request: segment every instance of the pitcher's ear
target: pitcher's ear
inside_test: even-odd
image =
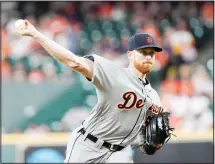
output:
[[[127,51],[127,55],[129,60],[132,60],[132,51]]]

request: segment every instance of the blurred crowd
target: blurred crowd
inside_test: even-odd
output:
[[[13,26],[16,19],[23,18],[27,19],[39,30],[47,36],[79,56],[95,53],[117,62],[120,66],[128,66],[128,61],[126,58],[127,46],[127,42],[130,36],[136,33],[141,32],[149,33],[154,36],[159,45],[163,47],[164,51],[160,53],[156,54],[156,61],[154,69],[149,78],[157,88],[164,106],[173,113],[172,122],[175,126],[186,131],[207,130],[213,126],[213,87],[212,78],[207,71],[212,71],[213,59],[209,60],[207,65],[198,63],[199,51],[212,34],[213,28],[213,15],[214,11],[212,2],[194,2],[189,2],[84,2],[8,2],[2,3],[2,74],[3,81],[8,82],[17,82],[42,83],[48,81],[60,81],[71,78],[72,71],[62,65],[49,56],[45,50],[37,43],[32,39],[28,37],[21,37],[15,34]],[[48,130],[47,126],[40,126],[32,125],[26,130],[40,128]],[[61,132],[66,128],[59,128]]]

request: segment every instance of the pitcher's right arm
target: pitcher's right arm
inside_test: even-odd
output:
[[[80,57],[76,55],[67,49],[63,47],[57,43],[47,37],[40,32],[29,22],[27,20],[23,20],[23,25],[19,27],[16,26],[15,28],[18,33],[22,36],[29,36],[33,38],[39,43],[41,44],[41,45],[50,55],[63,64],[69,67],[74,70],[79,72],[87,78],[91,80],[92,79],[93,69],[93,61],[83,57]]]

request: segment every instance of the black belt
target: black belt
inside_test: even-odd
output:
[[[111,151],[113,151],[113,152],[122,150],[124,147],[119,145],[112,144],[105,141],[104,142],[102,146],[105,147]],[[98,139],[98,138],[94,136],[89,133],[86,137],[87,138],[93,142],[96,143]],[[82,128],[77,132],[82,132],[80,133],[84,135],[86,132],[84,128]]]

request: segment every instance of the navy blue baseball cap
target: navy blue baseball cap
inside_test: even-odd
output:
[[[163,49],[157,46],[156,47],[156,43],[154,39],[151,35],[143,33],[139,33],[137,34],[136,34],[129,39],[128,44],[128,49],[129,51],[136,50],[140,49],[145,48],[151,47],[154,48],[156,52],[161,52],[162,50]]]

